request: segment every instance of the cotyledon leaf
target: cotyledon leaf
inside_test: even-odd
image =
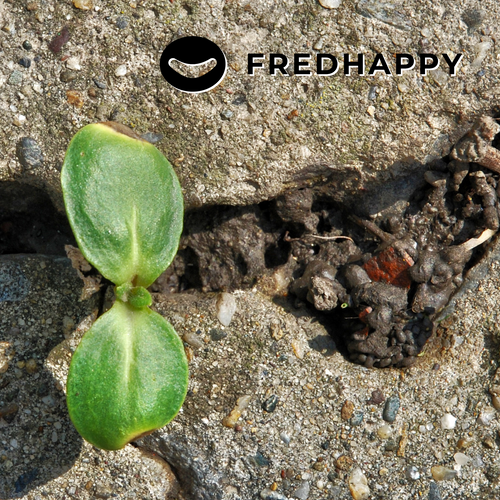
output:
[[[183,223],[183,199],[179,182],[169,162],[153,145],[143,140],[127,127],[113,122],[105,122],[85,126],[73,137],[67,150],[61,174],[63,192],[67,215],[80,249],[87,260],[92,264],[107,278],[117,285],[130,282],[135,286],[147,287],[168,267],[177,251]]]
[[[177,414],[185,398],[188,381],[188,366],[182,342],[171,326],[162,316],[146,307],[139,309],[117,300],[111,309],[98,319],[82,339],[72,358],[67,383],[67,404],[70,417],[79,433],[92,444],[100,448],[111,450],[120,449],[130,441],[165,425]]]

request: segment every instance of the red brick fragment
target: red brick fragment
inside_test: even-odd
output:
[[[378,282],[382,281],[399,287],[410,288],[411,282],[411,278],[408,270],[413,264],[412,259],[402,257],[393,247],[389,247],[366,262],[363,266],[369,277],[374,281]]]

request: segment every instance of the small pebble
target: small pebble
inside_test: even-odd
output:
[[[25,368],[28,373],[32,374],[37,372],[38,368],[37,363],[35,359],[31,358],[26,363]]]
[[[384,408],[382,418],[386,421],[391,423],[395,421],[400,405],[400,400],[398,396],[394,395],[389,397],[386,402]]]
[[[22,45],[23,48],[27,51],[31,51],[32,49],[32,44],[27,40],[25,40]]]
[[[246,96],[244,95],[240,95],[236,97],[232,102],[233,105],[241,105],[247,102]]]
[[[44,161],[44,157],[41,149],[35,139],[28,137],[23,137],[17,144],[16,148],[16,152],[18,159],[21,164],[25,169],[30,170],[36,169],[42,167]]]
[[[429,491],[428,500],[442,500],[442,499],[439,487],[437,483],[433,482],[430,483]]]
[[[276,408],[279,399],[278,396],[273,394],[262,404],[262,409],[267,412],[270,413],[274,412]]]
[[[484,408],[480,413],[479,418],[478,416],[477,422],[481,425],[489,425],[494,418],[496,414],[496,411],[492,408]]]
[[[77,78],[77,74],[75,72],[67,70],[65,70],[60,73],[60,77],[59,77],[62,82],[67,83],[72,81],[76,79]]]
[[[324,38],[322,37],[318,39],[313,46],[313,49],[318,51],[322,49],[324,45]]]
[[[463,438],[460,438],[458,442],[457,443],[457,448],[460,449],[466,449],[470,447],[473,443],[473,441],[471,438],[467,437]]]
[[[21,84],[23,80],[23,76],[22,72],[18,70],[14,70],[11,74],[7,82],[11,85],[19,85]]]
[[[452,415],[448,413],[446,413],[441,419],[440,424],[441,422],[441,428],[444,430],[450,430],[455,428],[456,422],[457,419]]]
[[[314,470],[319,471],[323,471],[325,468],[325,463],[321,461],[322,462],[318,461],[314,463],[313,468]]]
[[[73,0],[73,4],[75,8],[82,10],[91,10],[93,7],[93,0]]]
[[[6,33],[14,35],[16,33],[15,24],[12,22],[8,24],[6,24],[2,27],[2,31],[3,31]]]
[[[251,458],[253,459],[254,463],[260,467],[266,467],[270,465],[270,461],[263,455],[259,452],[258,452],[252,457]]]
[[[348,420],[352,417],[354,410],[354,403],[348,400],[346,400],[343,405],[341,411],[341,418],[344,420]]]
[[[27,57],[23,57],[18,61],[19,65],[20,65],[26,68],[30,68],[31,64],[31,59]]]
[[[129,22],[129,18],[125,16],[118,16],[116,20],[116,26],[120,29],[124,29],[128,26]]]
[[[373,105],[370,105],[367,109],[366,111],[369,115],[373,117],[375,114],[376,109],[375,108]]]
[[[320,5],[325,8],[328,9],[333,9],[338,8],[341,4],[341,0],[319,0]]]
[[[127,73],[127,68],[126,64],[124,64],[119,66],[118,66],[115,71],[115,76],[120,77],[125,76]]]
[[[341,470],[346,471],[350,470],[353,465],[353,461],[349,456],[345,455],[340,455],[335,461],[335,467]]]
[[[264,500],[289,500],[284,495],[276,491],[274,491],[268,488],[266,488],[260,492],[260,497]]]
[[[395,451],[398,447],[398,443],[394,440],[390,438],[389,438],[386,443],[385,446],[385,451],[391,452]]]
[[[431,473],[435,481],[449,480],[454,479],[457,475],[457,471],[443,466],[435,466],[431,467]]]
[[[12,122],[15,126],[20,127],[24,124],[26,120],[26,116],[24,115],[19,115],[15,117],[14,116],[13,122]]]
[[[307,481],[303,481],[299,487],[295,489],[295,490],[292,495],[295,498],[301,500],[307,500],[309,496],[310,490],[310,483]]]
[[[71,58],[67,59],[66,64],[67,68],[71,69],[76,71],[81,70],[81,67],[79,59],[76,57],[69,57]]]
[[[287,433],[283,432],[280,434],[280,438],[287,446],[290,443],[291,439],[289,435]]]
[[[95,98],[97,96],[97,92],[95,88],[91,87],[90,87],[87,92],[89,96],[90,97]]]
[[[224,417],[222,421],[223,425],[230,428],[234,428],[237,422],[241,416],[243,412],[248,406],[251,400],[251,395],[244,395],[238,399],[235,407],[228,416]]]
[[[160,141],[164,138],[164,135],[160,133],[147,132],[143,134],[142,133],[141,138],[151,143],[152,144],[154,144]]]
[[[368,99],[371,100],[375,100],[377,96],[377,86],[373,85],[371,85],[368,94]]]
[[[468,456],[460,452],[458,452],[454,455],[454,459],[457,464],[463,466],[469,463],[472,459]]]
[[[492,386],[489,391],[491,396],[492,396],[492,404],[493,406],[496,410],[500,410],[500,387],[496,386]]]
[[[217,312],[217,316],[221,324],[225,326],[229,326],[237,308],[237,304],[234,295],[230,293],[224,292],[219,295],[216,305]]]
[[[380,389],[377,389],[372,392],[371,397],[367,402],[368,404],[373,405],[377,405],[385,401],[385,397],[384,395]]]
[[[106,83],[103,82],[95,78],[93,80],[96,86],[100,89],[105,89],[107,88]]]
[[[397,452],[397,456],[401,457],[405,457],[406,447],[408,443],[408,435],[406,431],[407,429],[406,425],[405,425],[402,430],[401,439],[400,437]]]
[[[350,423],[353,426],[357,426],[362,424],[364,417],[364,413],[361,411],[356,411],[351,418]]]
[[[67,102],[77,108],[82,108],[84,104],[84,100],[83,97],[80,92],[79,92],[75,90],[69,90],[65,92],[67,97]]]
[[[392,435],[392,430],[390,426],[386,424],[384,424],[377,429],[377,435],[378,435],[380,439],[387,439],[391,437]]]
[[[225,427],[232,428],[234,428],[237,422],[241,416],[242,411],[238,408],[234,408],[231,412],[230,414],[223,418],[222,423]]]
[[[490,449],[494,449],[495,447],[495,443],[493,439],[491,437],[487,436],[482,441],[484,446]]]
[[[182,339],[191,346],[195,348],[196,349],[198,349],[205,346],[205,344],[201,338],[197,335],[191,332],[187,332],[183,335]]]
[[[368,500],[370,496],[370,490],[368,486],[368,482],[366,477],[363,473],[360,468],[355,468],[351,473],[349,477],[349,487],[352,497],[356,500]]]
[[[233,112],[230,110],[225,110],[220,113],[221,118],[225,120],[229,120],[233,115]]]
[[[291,344],[293,351],[295,355],[298,359],[303,359],[304,357],[305,352],[303,344],[300,340],[296,339],[292,339]]]
[[[209,333],[210,335],[211,340],[215,341],[219,341],[222,340],[227,337],[227,333],[223,330],[215,328],[212,328]]]
[[[419,479],[420,477],[420,473],[417,467],[415,466],[410,466],[406,468],[405,474],[407,478],[407,479],[415,481]]]
[[[333,472],[329,472],[327,476],[329,481],[332,482],[336,482],[339,476],[336,471],[331,471]]]
[[[42,401],[43,403],[49,406],[54,406],[55,404],[55,402],[51,395],[49,395],[44,397],[43,396]]]

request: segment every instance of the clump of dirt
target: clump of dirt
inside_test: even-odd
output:
[[[368,367],[411,366],[434,330],[433,320],[462,282],[464,273],[479,257],[481,246],[499,230],[498,174],[467,160],[462,150],[459,158],[447,157],[426,165],[422,183],[398,205],[398,210],[386,211],[387,215],[368,219],[363,214],[357,215],[350,200],[349,205],[340,205],[324,194],[324,189],[304,188],[292,191],[274,200],[249,207],[216,207],[187,214],[180,250],[173,264],[153,286],[153,291],[174,292],[196,288],[205,291],[229,290],[251,287],[279,274],[282,280],[289,283],[289,297],[296,305],[309,304],[329,322],[337,340],[341,338],[350,359]],[[379,185],[377,190],[394,189],[391,185]]]
[[[391,216],[377,224],[353,215],[344,217],[343,223],[336,222],[329,208],[324,208],[320,213],[323,226],[322,237],[328,239],[340,234],[353,238],[345,241],[333,240],[314,243],[320,250],[313,256],[307,257],[307,236],[292,242],[292,255],[303,264],[303,274],[291,284],[290,291],[299,298],[310,302],[317,310],[330,313],[342,334],[350,359],[368,367],[407,366],[412,365],[434,330],[433,319],[463,282],[464,271],[471,265],[474,249],[492,237],[499,228],[497,192],[498,176],[484,171],[478,166],[454,160],[435,162],[424,175],[429,187],[415,191],[405,212],[400,216]],[[365,230],[366,234],[360,236],[353,224]]]

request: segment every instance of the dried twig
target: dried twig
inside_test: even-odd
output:
[[[345,236],[323,236],[311,234],[306,234],[299,238],[292,238],[289,236],[289,232],[287,231],[284,236],[284,241],[288,242],[299,241],[304,242],[302,241],[306,238],[312,238],[319,239],[327,241],[331,241],[339,239],[346,239],[352,241],[353,241],[352,238]]]

